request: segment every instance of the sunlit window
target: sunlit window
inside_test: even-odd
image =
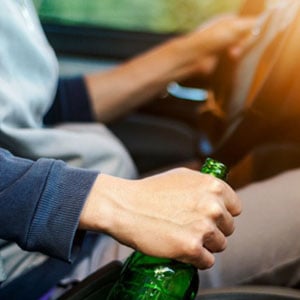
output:
[[[54,22],[61,24],[74,24],[98,26],[119,29],[136,30],[150,32],[168,33],[177,32],[182,32],[193,29],[206,20],[214,15],[222,13],[236,11],[242,3],[242,0],[34,0],[35,4],[42,20]]]

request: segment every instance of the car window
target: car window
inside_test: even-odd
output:
[[[37,8],[42,21],[53,22],[60,24],[108,27],[108,28],[141,31],[159,33],[165,33],[184,32],[192,29],[214,15],[226,12],[237,11],[243,0],[149,0],[34,0],[35,4]]]

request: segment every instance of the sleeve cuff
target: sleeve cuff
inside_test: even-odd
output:
[[[80,248],[80,245],[83,239],[84,231],[78,231],[79,218],[87,196],[98,174],[97,172],[67,167],[61,162],[57,162],[53,166],[49,176],[49,184],[46,184],[44,191],[37,208],[29,233],[30,238],[29,242],[40,250],[46,254],[71,262]],[[26,248],[31,249],[30,244]]]
[[[71,78],[59,78],[58,85],[56,95],[53,104],[50,109],[47,113],[44,118],[44,123],[47,125],[51,125],[63,122],[90,122],[94,121],[88,93],[83,77],[79,76]]]

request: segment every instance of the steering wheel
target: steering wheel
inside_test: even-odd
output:
[[[229,165],[233,164],[255,146],[271,138],[279,138],[279,132],[285,134],[288,130],[289,139],[300,141],[297,131],[293,132],[286,124],[294,124],[300,120],[300,106],[297,100],[300,93],[300,88],[296,80],[300,64],[300,44],[299,40],[300,30],[299,18],[300,14],[300,3],[296,0],[280,0],[274,1],[246,0],[240,11],[240,15],[258,15],[258,22],[254,32],[255,42],[238,61],[233,61],[224,53],[220,60],[214,75],[212,90],[210,91],[206,107],[201,108],[204,113],[209,112],[215,119],[206,126],[200,121],[201,126],[204,126],[206,132],[202,133],[211,147],[206,147],[210,152],[203,152],[204,156],[213,155]]]

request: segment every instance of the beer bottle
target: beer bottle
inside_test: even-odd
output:
[[[135,251],[125,262],[119,278],[113,287],[109,295],[108,300],[169,300],[192,300],[196,297],[199,285],[198,271],[194,266],[170,259],[164,258],[158,258],[142,254],[141,252]],[[211,158],[207,158],[200,172],[210,174],[225,181],[227,173],[227,169],[225,165]]]

